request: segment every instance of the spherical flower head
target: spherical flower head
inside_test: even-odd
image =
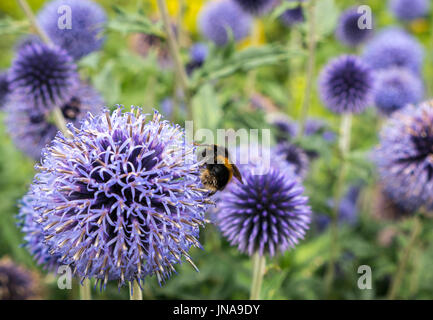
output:
[[[350,47],[354,47],[358,46],[366,41],[372,34],[373,30],[368,28],[364,28],[360,23],[362,17],[362,13],[358,13],[358,7],[354,7],[346,10],[341,14],[339,20],[336,31],[336,36],[339,41],[345,45]]]
[[[32,158],[36,160],[40,160],[42,149],[49,144],[59,130],[51,120],[50,114],[45,110],[37,109],[33,108],[31,104],[21,103],[12,97],[6,107],[7,112],[6,121],[7,129],[14,143],[19,149]],[[72,97],[64,102],[58,105],[67,123],[71,122],[77,127],[89,111],[94,114],[99,112],[104,105],[104,102],[100,95],[91,87],[81,83],[78,88],[72,93]]]
[[[276,139],[278,143],[283,143],[296,136],[298,131],[298,124],[294,120],[283,113],[276,112],[266,114],[266,121],[271,125],[276,128]]]
[[[11,91],[14,95],[24,103],[37,108],[49,110],[60,104],[71,97],[72,93],[76,88],[79,82],[76,67],[71,58],[64,50],[57,47],[51,47],[41,43],[33,42],[24,46],[18,51],[15,59],[13,62],[8,75]]]
[[[3,257],[0,261],[0,300],[30,300],[39,298],[40,292],[40,279],[37,274],[17,264],[7,257]]]
[[[242,9],[251,14],[258,15],[265,12],[265,11],[271,7],[274,1],[272,0],[234,0]]]
[[[295,8],[284,11],[282,15],[280,17],[281,22],[285,25],[290,27],[291,26],[300,23],[304,22],[305,20],[304,12],[301,4],[299,4],[305,0],[287,0],[285,1],[293,2],[297,2],[298,4]]]
[[[388,5],[391,12],[399,19],[404,21],[408,21],[423,17],[427,15],[429,10],[430,5],[429,0],[389,0]]]
[[[252,18],[239,7],[239,5],[231,0],[215,0],[206,3],[201,12],[199,18],[200,29],[204,36],[215,43],[218,46],[224,46],[229,40],[229,34],[231,33],[235,41],[241,40],[249,35],[252,24]]]
[[[303,149],[293,144],[289,143],[281,143],[276,146],[275,151],[277,154],[282,155],[287,162],[292,166],[295,173],[299,178],[303,179],[307,176],[309,167],[309,160],[308,156]]]
[[[57,254],[51,254],[50,249],[46,243],[43,233],[43,229],[41,225],[38,221],[40,217],[37,211],[33,207],[35,200],[34,196],[30,193],[28,193],[20,200],[19,207],[19,212],[18,216],[19,226],[24,236],[24,246],[30,253],[38,264],[42,266],[47,270],[55,272],[60,265],[60,260],[61,256]]]
[[[8,96],[10,92],[10,88],[8,78],[8,73],[5,71],[1,72],[0,73],[0,108],[3,108],[6,102]]]
[[[374,69],[384,69],[392,67],[399,67],[406,68],[413,71],[415,73],[419,73],[423,62],[424,51],[422,45],[412,36],[403,30],[396,28],[387,28],[374,37],[367,45],[363,53],[363,60],[367,63]]]
[[[359,113],[372,103],[373,99],[374,78],[372,71],[367,64],[362,61],[359,57],[351,55],[343,55],[332,60],[327,64],[321,74],[319,82],[321,98],[327,108],[336,113]]]
[[[420,102],[423,97],[424,90],[422,81],[419,77],[408,70],[403,68],[389,68],[391,69],[379,70],[376,74],[375,101],[376,106],[384,115],[389,115],[397,110],[401,109],[407,105]]]
[[[99,4],[89,0],[55,0],[47,3],[38,14],[37,19],[42,28],[53,42],[65,50],[76,60],[88,54],[101,48],[105,40],[102,36],[104,25],[107,19],[105,12]],[[63,21],[62,13],[65,16]]]
[[[251,255],[257,252],[261,255],[268,254],[273,257],[277,251],[283,252],[295,246],[305,235],[311,221],[311,210],[308,204],[308,199],[304,194],[304,190],[297,177],[290,172],[285,170],[286,165],[280,156],[272,156],[272,166],[266,169],[260,161],[243,165],[240,169],[243,179],[243,184],[237,181],[229,184],[224,192],[220,195],[217,207],[216,221],[224,236],[242,252]]]
[[[194,144],[186,142],[184,130],[161,119],[161,115],[155,111],[153,118],[141,113],[141,109],[133,107],[132,112],[123,112],[119,106],[111,115],[107,111],[95,116],[89,115],[78,129],[68,125],[73,137],[67,139],[60,132],[45,151],[31,190],[37,200],[33,207],[39,213],[45,237],[53,253],[62,255],[62,263],[75,265],[75,275],[84,278],[96,278],[104,288],[108,280],[118,280],[119,286],[132,281],[142,282],[146,276],[156,275],[160,283],[174,271],[173,265],[181,262],[182,256],[195,267],[188,253],[191,246],[201,247],[198,241],[199,227],[204,221],[204,214],[210,201],[207,190],[203,189],[200,179],[200,164],[197,160]]]
[[[381,132],[380,137],[380,144],[375,151],[374,157],[383,186],[391,200],[402,208],[408,211],[414,212],[421,206],[431,206],[433,202],[433,111],[432,101],[421,103],[419,106],[409,105],[403,109],[394,113],[388,120]]]

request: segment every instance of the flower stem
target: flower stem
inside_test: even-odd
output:
[[[264,255],[260,255],[260,254],[261,253],[257,252],[253,254],[253,270],[252,283],[250,296],[250,300],[259,300],[260,298],[260,293],[262,285],[263,278],[265,270],[266,260]]]
[[[347,168],[347,156],[350,150],[350,144],[352,121],[352,114],[348,113],[342,115],[340,126],[339,148],[342,164],[337,178],[334,199],[334,205],[330,229],[331,234],[330,253],[327,270],[325,277],[325,292],[326,296],[330,295],[334,279],[335,267],[335,262],[338,250],[338,217],[340,204],[343,193],[345,178],[346,180]]]
[[[414,248],[417,239],[422,230],[422,226],[419,216],[414,216],[413,221],[412,232],[410,236],[409,242],[404,251],[399,262],[396,273],[394,277],[390,288],[388,292],[387,299],[390,300],[394,300],[401,286],[403,279],[404,273],[405,275],[406,266],[409,260],[411,252]]]
[[[132,281],[134,282],[129,282],[130,294],[130,300],[143,300],[142,291],[137,281]]]
[[[40,26],[27,1],[25,0],[16,0],[24,13],[27,17],[29,21],[32,25],[36,32],[45,43],[49,46],[53,46],[54,44],[45,32]],[[53,117],[56,125],[58,129],[62,131],[65,136],[70,136],[69,132],[66,126],[66,122],[60,109],[60,108],[56,107],[53,111]]]
[[[183,64],[181,60],[178,43],[177,42],[171,25],[167,7],[165,0],[157,0],[158,7],[160,12],[164,27],[166,32],[168,44],[170,55],[173,60],[176,74],[179,84],[183,91],[185,97],[188,116],[191,120],[193,116],[192,111],[192,107],[190,101],[190,91],[188,78]]]
[[[82,284],[79,285],[80,300],[91,300],[91,286],[90,279],[85,279]]]
[[[305,91],[302,103],[300,119],[300,129],[298,133],[299,137],[303,135],[305,128],[305,123],[308,116],[309,109],[311,102],[311,98],[314,81],[315,58],[316,52],[316,35],[315,6],[316,0],[312,0],[307,4],[308,16],[309,20],[308,35],[308,60],[306,70],[306,84]]]

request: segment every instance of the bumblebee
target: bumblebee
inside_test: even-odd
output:
[[[232,179],[234,175],[241,183],[243,183],[241,174],[236,165],[231,163],[229,159],[229,153],[227,148],[216,145],[203,145],[197,144],[195,145],[207,147],[201,152],[201,157],[206,161],[201,169],[201,180],[204,186],[210,191],[210,195],[214,194],[218,191],[222,191]]]

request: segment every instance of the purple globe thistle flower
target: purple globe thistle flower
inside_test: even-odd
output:
[[[422,45],[412,36],[406,32],[398,28],[388,28],[383,30],[368,43],[363,53],[363,59],[374,69],[384,69],[392,67],[399,67],[406,68],[416,73],[420,72],[423,61],[424,51]]]
[[[307,176],[309,167],[309,159],[307,153],[301,148],[293,144],[287,143],[281,143],[276,146],[275,151],[277,154],[282,155],[287,162],[292,166],[294,171],[297,176],[303,179]]]
[[[30,300],[39,298],[40,294],[40,278],[37,273],[31,271],[13,262],[10,258],[5,257],[0,260],[0,300]]]
[[[383,186],[391,200],[399,206],[407,211],[413,212],[423,206],[431,206],[433,203],[433,163],[432,159],[433,149],[433,109],[432,102],[423,102],[419,106],[409,105],[401,110],[394,113],[389,119],[383,128],[380,135],[380,144],[375,151],[374,157]]]
[[[276,136],[276,140],[278,143],[282,143],[286,142],[297,135],[298,130],[298,124],[294,120],[283,113],[276,112],[266,114],[266,121],[271,125],[277,129]]]
[[[209,51],[209,50],[208,46],[204,43],[196,43],[190,48],[189,53],[190,60],[188,64],[186,66],[187,73],[190,74],[196,69],[201,67],[204,63],[208,55]]]
[[[21,100],[21,102],[42,109],[49,110],[71,97],[72,93],[76,88],[79,81],[76,66],[64,50],[57,47],[50,47],[44,44],[34,42],[22,47],[18,52],[16,57],[11,66],[8,76],[11,91],[17,99]]]
[[[220,0],[218,1],[213,1],[206,3],[199,16],[199,24],[201,31],[205,37],[214,42],[218,46],[224,46],[229,40],[229,33],[231,32],[234,40],[237,41],[241,40],[249,35],[252,24],[252,18],[241,9],[237,3],[233,2],[233,0]]]
[[[37,264],[41,265],[46,269],[50,271],[55,271],[60,264],[60,260],[61,256],[57,254],[51,254],[49,248],[45,242],[42,226],[37,221],[39,218],[38,212],[32,206],[35,200],[31,194],[29,193],[22,198],[19,204],[19,212],[18,216],[19,226],[24,236],[24,246],[34,258]]]
[[[105,12],[102,7],[93,1],[85,0],[55,0],[47,3],[40,12],[37,17],[39,24],[53,42],[65,50],[76,60],[92,52],[100,49],[103,44],[105,39],[100,35],[103,31],[103,26],[107,19]],[[70,22],[67,18],[62,22],[62,14],[66,15],[70,14]]]
[[[388,115],[402,108],[408,104],[412,104],[420,102],[423,96],[424,90],[422,80],[417,76],[408,70],[403,68],[392,68],[378,71],[376,78],[377,79],[375,91],[375,105],[383,114]]]
[[[344,11],[340,16],[338,24],[336,31],[336,35],[337,39],[345,45],[351,47],[355,47],[365,42],[372,34],[373,29],[364,28],[360,28],[359,23],[360,18],[362,17],[362,13],[358,13],[358,7],[353,7]]]
[[[10,92],[10,88],[8,79],[8,75],[7,71],[2,71],[4,72],[0,72],[0,108],[4,108],[3,107],[5,104],[8,96]]]
[[[247,165],[239,166],[244,180],[243,184],[236,181],[228,185],[225,191],[220,194],[217,208],[216,221],[224,236],[229,240],[232,245],[236,245],[241,252],[251,255],[257,252],[261,255],[268,254],[272,256],[279,250],[283,252],[295,246],[305,235],[311,219],[311,210],[308,204],[308,198],[303,195],[304,190],[297,177],[289,170],[285,170],[287,164],[278,156],[272,156],[272,164],[270,168],[266,168],[261,161]]]
[[[401,20],[408,21],[423,17],[427,15],[429,10],[429,0],[389,0],[388,5],[389,9],[397,18]]]
[[[251,14],[257,15],[262,13],[264,12],[272,6],[274,2],[274,0],[234,0],[242,9]]]
[[[9,134],[17,147],[29,156],[36,160],[40,160],[42,148],[49,144],[59,130],[50,120],[50,113],[44,110],[35,109],[30,105],[25,103],[21,103],[12,97],[6,107],[7,113],[6,124]],[[91,87],[80,83],[80,86],[72,93],[72,97],[59,105],[66,122],[71,122],[75,125],[79,125],[81,120],[90,112],[94,114],[98,113],[104,105],[103,98]]]
[[[336,113],[360,113],[369,105],[373,102],[373,98],[374,78],[371,69],[361,59],[356,56],[350,55],[343,55],[332,60],[327,64],[321,74],[319,82],[320,86],[320,92],[321,98],[327,108]]]
[[[60,132],[45,151],[31,190],[35,200],[32,207],[38,212],[47,242],[53,253],[62,255],[62,263],[75,265],[75,275],[84,278],[95,278],[103,287],[110,280],[118,280],[120,286],[129,281],[142,282],[146,276],[156,275],[160,283],[174,272],[173,264],[181,263],[182,256],[195,267],[188,253],[191,246],[201,247],[198,241],[199,228],[204,222],[204,214],[210,202],[207,190],[203,189],[200,179],[200,164],[197,160],[194,145],[186,143],[184,130],[161,119],[161,115],[155,111],[153,118],[141,113],[141,109],[133,107],[133,111],[123,113],[119,106],[111,116],[107,111],[95,117],[89,114],[79,130],[69,125],[73,138],[65,138]]]
[[[285,1],[294,2],[298,2],[298,4],[295,8],[286,10],[280,17],[280,19],[284,25],[289,26],[289,27],[296,24],[304,22],[305,20],[304,12],[301,3],[305,0],[287,0]]]

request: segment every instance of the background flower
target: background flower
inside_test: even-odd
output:
[[[0,72],[0,108],[3,108],[6,102],[7,96],[8,96],[10,92],[9,85],[8,76],[6,71],[2,71],[4,72]]]
[[[326,65],[320,76],[319,84],[320,86],[320,95],[324,104],[332,111],[338,113],[357,113],[361,112],[372,103],[373,99],[374,78],[371,69],[358,57],[350,55],[343,55],[332,60]]]
[[[299,3],[299,5],[292,9],[285,10],[281,16],[280,17],[280,21],[287,26],[291,26],[295,24],[304,22],[305,21],[304,12],[302,7],[300,3],[304,1],[305,0],[284,0],[291,2],[296,2],[295,1]]]
[[[428,14],[429,6],[429,0],[389,0],[388,5],[391,12],[399,19],[407,21],[422,17]]]
[[[402,108],[408,104],[419,103],[423,96],[423,84],[421,79],[408,70],[401,68],[391,68],[389,69],[382,70],[376,73],[375,103],[376,107],[384,114],[388,115]]]
[[[71,97],[72,93],[78,85],[78,75],[76,72],[76,66],[64,50],[57,47],[50,47],[44,44],[36,42],[32,42],[19,49],[10,69],[8,76],[11,91],[14,96],[14,101],[20,101],[20,103],[27,104],[32,108],[34,107],[46,110],[52,110],[53,108]]]
[[[419,73],[423,62],[424,50],[418,41],[412,36],[406,32],[398,28],[386,28],[376,35],[367,45],[363,53],[363,57],[365,62],[375,69],[384,69],[392,67],[404,67],[416,73]]]
[[[53,42],[64,49],[76,60],[92,52],[100,49],[104,42],[104,37],[102,36],[103,28],[107,18],[105,12],[99,4],[89,0],[55,0],[57,1],[48,2],[40,12],[37,18],[38,22]],[[67,23],[67,19],[58,21],[63,15],[70,13],[71,21],[71,27],[59,28],[59,22]]]
[[[336,31],[336,37],[344,44],[351,47],[355,47],[365,42],[372,34],[372,29],[364,28],[360,28],[359,22],[361,17],[362,17],[362,13],[358,13],[358,7],[351,7],[353,8],[346,9],[340,16],[338,24]]]
[[[249,35],[252,24],[252,18],[247,14],[232,0],[220,0],[218,1],[210,1],[204,6],[200,14],[199,23],[201,31],[205,37],[214,42],[217,46],[222,46],[226,44],[229,38],[228,32],[231,32],[235,41],[239,41]]]

